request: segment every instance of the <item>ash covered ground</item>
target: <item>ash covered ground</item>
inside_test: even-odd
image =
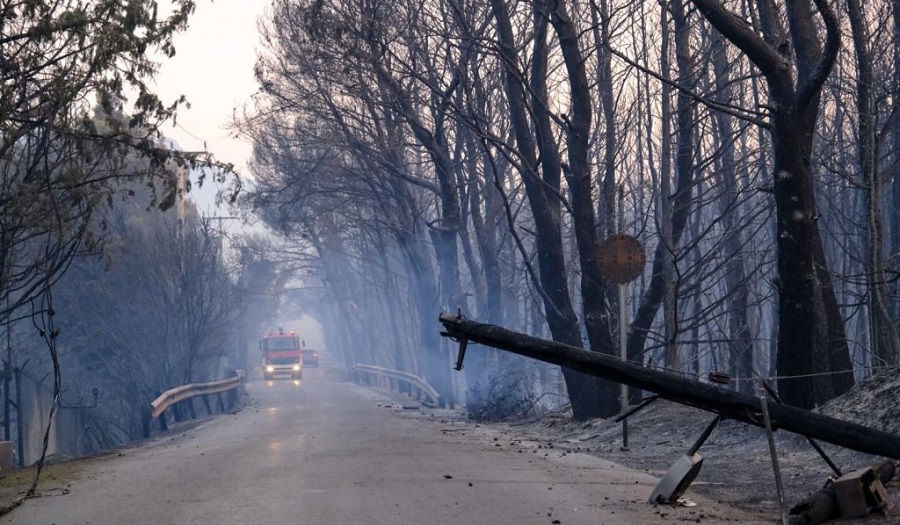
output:
[[[716,415],[667,401],[658,400],[630,417],[628,422],[629,444],[627,449],[622,448],[622,424],[600,419],[576,423],[567,416],[556,415],[499,424],[503,431],[537,443],[544,448],[587,453],[662,477],[673,463],[686,452]],[[704,460],[700,475],[685,494],[686,499],[695,491],[719,501],[750,510],[768,512],[775,520],[779,515],[775,478],[767,437],[764,429],[735,421],[724,420],[699,451]],[[857,385],[853,390],[821,407],[819,413],[895,434],[900,440],[900,375],[895,372],[874,377]],[[833,472],[803,436],[779,430],[774,436],[785,492],[785,501],[789,509],[822,487]],[[844,473],[858,469],[884,459],[819,442],[823,449]],[[839,523],[900,524],[900,512],[890,517],[875,515],[867,519],[843,520]],[[900,508],[900,486],[895,478],[887,487],[895,508]]]

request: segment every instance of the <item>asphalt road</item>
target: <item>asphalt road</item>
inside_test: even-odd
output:
[[[253,404],[238,414],[215,417],[187,430],[178,430],[146,445],[83,462],[78,479],[63,487],[41,485],[43,497],[31,499],[0,520],[0,524],[114,525],[163,524],[307,524],[314,525],[395,524],[440,525],[481,524],[500,525],[553,524],[649,524],[673,520],[706,523],[772,523],[699,498],[697,507],[654,507],[646,501],[657,479],[587,455],[566,453],[516,439],[441,411],[405,410],[381,394],[327,377],[325,369],[305,369],[303,381],[256,381],[247,385]]]

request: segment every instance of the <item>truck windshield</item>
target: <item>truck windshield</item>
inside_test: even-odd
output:
[[[299,359],[296,357],[276,357],[269,359],[269,364],[279,365],[292,364],[298,363]]]
[[[299,349],[299,345],[296,338],[292,337],[277,337],[273,338],[264,339],[264,350],[288,350]]]

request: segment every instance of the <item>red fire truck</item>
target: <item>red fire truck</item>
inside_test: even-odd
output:
[[[300,339],[293,330],[286,334],[281,328],[276,332],[271,332],[263,337],[259,344],[263,359],[262,366],[264,380],[268,380],[277,377],[288,377],[299,380],[302,376],[302,357]]]

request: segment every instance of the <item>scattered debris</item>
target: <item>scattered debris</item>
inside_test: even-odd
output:
[[[628,418],[632,441],[628,450],[621,450],[621,425],[609,420],[572,421],[570,413],[562,412],[512,420],[491,427],[505,429],[509,443],[525,440],[524,451],[546,456],[545,451],[586,453],[662,477],[673,460],[683,455],[709,422],[710,412],[663,400]],[[756,512],[778,513],[773,480],[772,466],[769,462],[765,430],[738,421],[725,419],[716,429],[703,449],[706,465],[688,492],[696,491],[723,503]],[[900,374],[876,376],[859,384],[846,394],[814,411],[844,421],[859,424],[900,438]],[[790,503],[805,501],[833,472],[803,437],[789,432],[775,432],[785,481],[785,500]],[[884,459],[823,442],[823,448],[841,471],[848,472]],[[895,506],[900,499],[900,485],[894,481],[885,486],[886,502]],[[887,519],[872,517],[866,523],[900,523],[896,518]],[[646,502],[649,494],[639,495],[639,500]],[[465,428],[443,430],[465,432]]]
[[[836,518],[847,518],[864,517],[875,511],[889,516],[893,510],[891,500],[884,486],[892,480],[896,473],[896,465],[890,461],[884,461],[873,466],[853,471],[835,479],[829,479],[824,487],[791,509],[790,514],[796,517],[795,522],[807,525],[815,525]]]
[[[767,445],[772,454],[772,464],[765,465],[760,456],[760,439],[767,436],[756,428],[728,429],[752,440],[741,452],[732,447],[718,450],[724,455],[718,459],[730,467],[717,469],[718,479],[730,480],[734,484],[747,483],[745,479],[739,481],[730,476],[752,464],[755,475],[767,474],[767,483],[755,486],[754,503],[774,505],[758,493],[768,490],[772,493],[772,469],[781,470],[780,463],[806,470],[802,475],[790,471],[791,481],[802,481],[814,477],[812,465],[826,463],[835,471],[846,467],[849,460],[851,469],[876,459],[875,454],[900,461],[900,405],[896,402],[900,395],[900,376],[896,369],[861,383],[850,392],[815,412],[739,393],[733,390],[620,361],[608,356],[575,348],[465,319],[461,315],[441,314],[440,319],[445,328],[443,335],[460,342],[459,365],[462,361],[464,345],[468,342],[475,342],[603,378],[650,392],[661,398],[712,412],[727,420],[761,426],[764,419],[771,418]],[[608,439],[605,444],[599,433],[591,432],[591,440],[597,439],[596,455],[632,466],[638,462],[648,466],[647,439],[639,449],[634,445],[618,447],[622,434],[615,429],[605,433]],[[889,511],[888,491],[879,489],[877,476],[866,482],[859,475],[866,509],[879,508]],[[656,443],[670,442],[682,450],[686,440],[668,439],[681,423],[669,413],[653,438]],[[781,476],[776,472],[779,502],[791,498],[794,494],[784,495]],[[810,438],[836,445],[840,454],[827,452]],[[566,425],[570,431],[586,434],[589,427],[581,422]],[[736,489],[737,496],[747,498],[747,486]],[[777,440],[772,431],[776,427],[795,434],[778,433]],[[629,416],[629,424],[635,430],[633,423],[641,416]],[[776,441],[787,443],[787,447],[775,446]],[[566,434],[554,428],[556,436]],[[662,454],[653,450],[657,461]],[[782,521],[787,520],[781,505]],[[565,442],[561,448],[572,450]],[[669,457],[665,464],[682,451]]]

